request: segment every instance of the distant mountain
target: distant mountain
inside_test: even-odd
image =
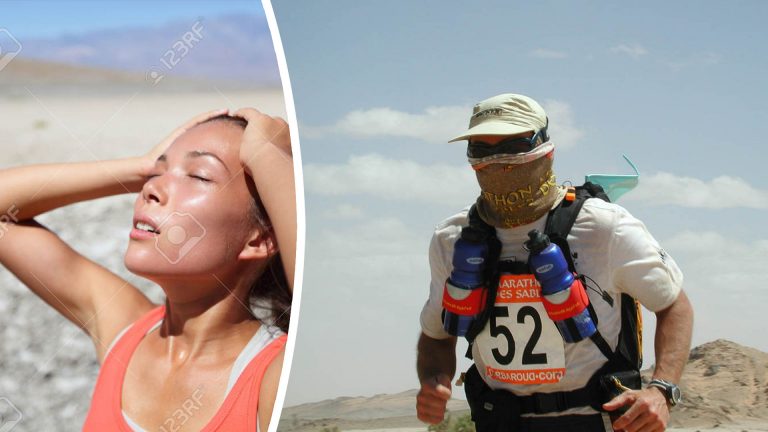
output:
[[[673,411],[671,426],[680,427],[717,427],[721,425],[735,424],[745,419],[753,419],[762,420],[761,424],[768,426],[768,353],[751,348],[726,340],[719,339],[692,349],[681,383],[684,398],[682,404]]]
[[[415,402],[418,391],[414,389],[391,395],[381,394],[370,397],[342,397],[313,403],[309,403],[283,409],[283,418],[295,416],[301,419],[313,419],[334,418],[350,420],[363,420],[404,416],[416,416]],[[468,409],[465,400],[450,400],[448,409],[457,410],[463,410]]]
[[[23,57],[76,65],[82,65],[141,73],[152,79],[167,75],[177,75],[214,80],[243,81],[252,85],[273,86],[280,83],[276,59],[269,30],[264,17],[256,15],[227,15],[218,17],[196,18],[170,22],[162,26],[148,27],[129,27],[95,31],[79,34],[68,34],[53,38],[37,39],[20,39]]]
[[[681,384],[684,396],[684,402],[673,410],[671,426],[690,428],[698,427],[707,428],[746,423],[753,424],[768,424],[768,354],[727,340],[717,340],[702,345],[692,350]],[[392,395],[378,395],[371,397],[344,397],[285,408],[282,414],[279,431],[317,430],[327,427],[339,426],[343,429],[381,429],[411,427],[422,425],[415,417],[415,400],[417,389]],[[464,400],[451,400],[448,407],[456,416],[467,412],[468,406]],[[645,381],[649,381],[650,369],[644,372]]]
[[[16,57],[0,72],[0,96],[29,97],[27,89],[34,94],[47,94],[106,95],[120,93],[135,93],[145,92],[154,94],[166,93],[213,92],[217,90],[245,90],[262,89],[266,87],[279,88],[279,85],[267,86],[262,83],[251,83],[239,81],[213,80],[173,75],[164,76],[158,83],[143,73],[117,70],[98,67],[68,64]]]

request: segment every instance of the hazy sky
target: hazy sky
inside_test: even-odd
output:
[[[138,1],[110,1],[107,7],[94,0],[66,1],[55,0],[43,1],[2,1],[2,17],[0,21],[0,28],[6,28],[17,37],[55,37],[65,34],[76,34],[96,30],[130,26],[160,25],[176,19],[187,19],[194,16],[217,15],[229,13],[245,13],[265,15],[259,0],[186,1],[168,0],[157,2],[148,0]]]
[[[631,173],[620,155],[627,154],[641,170],[641,186],[619,202],[644,222],[685,272],[685,287],[696,309],[694,345],[724,337],[768,352],[764,329],[768,291],[763,287],[768,238],[762,222],[768,206],[763,137],[768,135],[765,40],[768,3],[760,1],[660,1],[618,5],[609,1],[483,2],[479,4],[454,1],[387,2],[274,0],[274,6],[287,58],[300,126],[307,206],[307,240],[301,316],[287,405],[335,397],[397,392],[418,386],[414,366],[419,312],[428,294],[428,245],[434,224],[472,202],[478,191],[461,143],[447,144],[446,140],[466,126],[473,103],[499,93],[518,92],[540,100],[549,113],[559,181],[581,182],[587,173]],[[652,363],[653,322],[646,319],[646,367]]]

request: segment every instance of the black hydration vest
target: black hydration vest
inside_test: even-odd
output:
[[[629,388],[639,389],[641,384],[639,372],[642,362],[642,325],[639,304],[633,297],[621,293],[621,326],[616,351],[612,350],[598,331],[590,338],[608,360],[592,377],[584,388],[569,391],[544,393],[515,397],[521,414],[533,413],[540,414],[564,411],[568,409],[589,406],[601,412],[603,404],[619,393],[617,382]],[[468,214],[469,224],[462,229],[462,237],[487,242],[489,252],[487,257],[484,277],[488,291],[483,314],[474,322],[466,335],[469,346],[466,356],[472,358],[472,345],[476,337],[486,326],[493,311],[501,272],[530,273],[521,270],[521,266],[527,269],[526,263],[500,261],[501,244],[495,233],[495,228],[483,222],[473,204]],[[586,199],[598,198],[610,202],[601,186],[588,182],[583,185],[569,189],[565,199],[548,214],[545,230],[551,241],[560,247],[567,261],[570,271],[576,273],[574,258],[567,241],[567,237]],[[603,299],[615,308],[614,298],[602,291]],[[590,311],[597,326],[599,318],[590,304]]]

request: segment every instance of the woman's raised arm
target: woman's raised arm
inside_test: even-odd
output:
[[[141,174],[142,164],[139,158],[110,161],[26,166],[0,171],[0,183],[3,191],[0,200],[0,212],[7,212],[0,230],[0,262],[39,297],[91,336],[100,360],[112,340],[121,329],[151,307],[150,301],[137,289],[121,278],[75,251],[55,234],[33,219],[37,215],[64,205],[105,196],[136,191],[140,189],[143,179]]]
[[[271,117],[251,108],[243,108],[232,114],[248,121],[241,147],[241,161],[246,171],[253,179],[259,195],[269,216],[273,226],[290,289],[293,289],[296,255],[297,222],[295,184],[290,136],[287,123],[283,119]]]

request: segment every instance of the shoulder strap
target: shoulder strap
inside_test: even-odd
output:
[[[614,366],[615,370],[639,370],[642,363],[641,315],[637,301],[627,294],[621,294],[621,328],[616,352],[612,353],[598,331],[592,339],[598,347]],[[545,228],[545,232],[550,238],[552,242],[557,244],[562,249],[571,271],[576,272],[573,255],[567,242],[567,238],[585,201],[591,198],[598,198],[610,203],[609,198],[601,186],[587,181],[584,185],[575,187],[559,205],[549,213]]]
[[[576,271],[571,252],[567,240],[568,233],[570,232],[585,201],[590,198],[599,198],[610,203],[610,200],[603,190],[601,186],[587,181],[584,185],[572,188],[563,200],[554,209],[549,212],[545,228],[545,233],[549,236],[551,241],[559,246],[563,251],[571,271]]]
[[[488,245],[488,254],[484,271],[484,280],[487,285],[486,304],[480,317],[474,321],[465,336],[469,343],[469,347],[467,353],[467,357],[471,359],[471,350],[472,344],[477,335],[483,330],[490,316],[495,300],[497,288],[499,280],[499,263],[501,248],[501,242],[497,239],[495,228],[482,220],[477,210],[476,205],[472,205],[469,211],[468,216],[469,225],[464,227],[461,234],[462,238],[478,242],[486,242]]]

